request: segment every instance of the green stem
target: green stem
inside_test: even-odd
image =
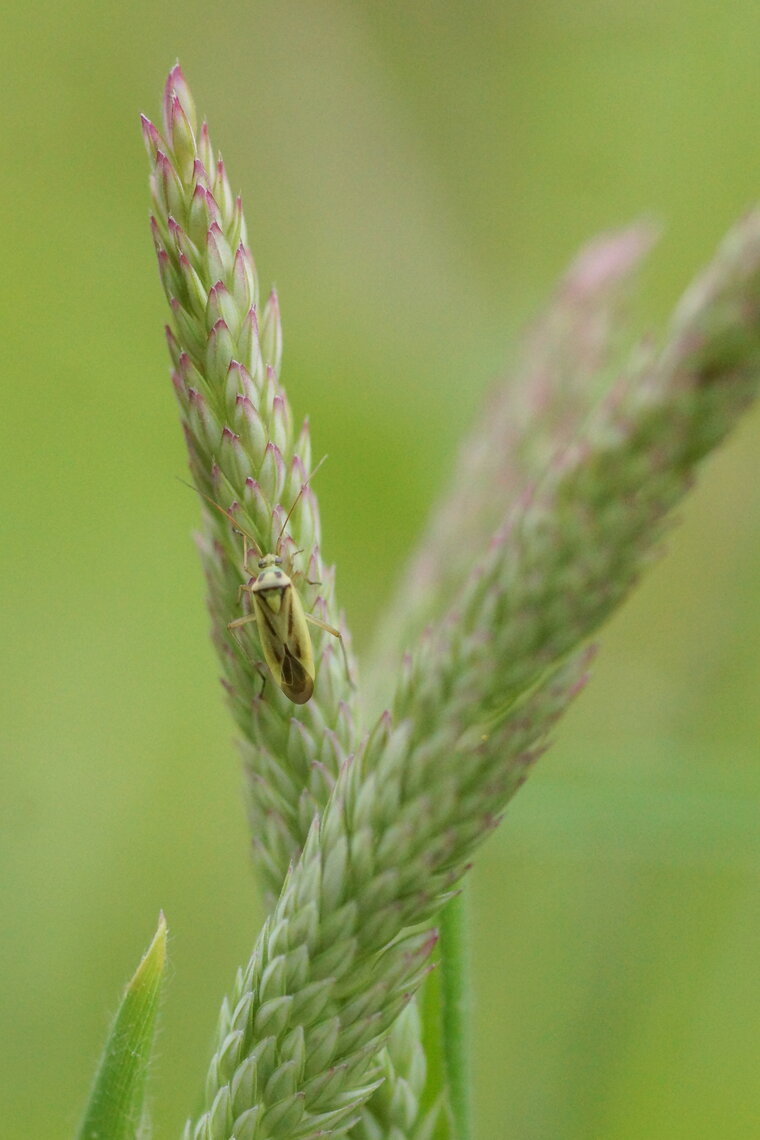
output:
[[[443,1039],[444,1057],[451,1109],[456,1129],[457,1140],[471,1140],[472,1132],[471,1115],[471,1082],[469,1021],[470,1011],[469,944],[468,938],[467,911],[464,894],[460,893],[444,908],[440,925]]]

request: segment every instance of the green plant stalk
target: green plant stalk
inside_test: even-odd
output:
[[[472,1140],[472,1080],[470,1019],[471,1015],[471,995],[468,908],[464,889],[450,901],[443,910],[440,921],[440,948],[442,983],[442,1009],[443,1043],[449,1100],[456,1130],[456,1140]]]
[[[437,1111],[434,1127],[429,1140],[456,1140],[447,1083],[445,1048],[443,1037],[442,1012],[443,1007],[442,988],[442,975],[440,968],[430,972],[418,996],[422,1026],[421,1038],[428,1069],[429,1077],[423,1100],[423,1109],[431,1113]]]

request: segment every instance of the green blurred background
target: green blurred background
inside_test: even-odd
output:
[[[640,319],[657,326],[731,221],[760,196],[760,5],[669,0],[488,3],[302,2],[161,5],[34,1],[4,7],[0,40],[5,152],[2,335],[2,632],[0,852],[0,1133],[5,1139],[72,1135],[117,994],[151,937],[159,907],[169,916],[172,968],[153,1090],[158,1137],[173,1137],[198,1100],[219,1000],[249,950],[259,922],[231,728],[217,684],[191,531],[198,504],[174,479],[186,469],[161,332],[166,315],[148,232],[147,166],[136,115],[157,115],[163,78],[178,55],[244,201],[262,284],[277,282],[285,318],[284,378],[297,414],[311,413],[316,451],[331,455],[319,479],[327,555],[339,561],[339,593],[363,649],[483,391],[514,357],[516,337],[576,248],[595,232],[647,214],[667,223],[666,236],[645,273]],[[556,744],[511,808],[470,878],[474,928],[478,1137],[541,1140],[760,1137],[760,980],[758,690],[760,679],[760,414],[754,412],[707,470],[661,563],[606,632],[592,685],[559,730]]]

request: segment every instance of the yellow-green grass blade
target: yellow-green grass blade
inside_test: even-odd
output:
[[[167,930],[165,920],[161,913],[155,936],[126,989],[115,1017],[100,1061],[90,1098],[77,1140],[136,1140],[143,1126],[146,1082],[161,992],[166,970],[166,946]]]

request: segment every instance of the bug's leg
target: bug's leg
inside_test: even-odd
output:
[[[312,586],[321,586],[323,582],[319,581],[313,581],[307,578],[303,578],[306,584]],[[304,549],[302,548],[293,552],[290,557],[292,562],[298,554],[304,553]]]
[[[254,578],[251,578],[248,583],[241,583],[238,588],[237,605],[240,606],[244,592],[245,593],[251,594],[255,580]]]
[[[252,553],[258,558],[259,554],[257,548],[250,544],[246,535],[243,535],[244,552],[243,553],[243,569],[245,574],[252,577],[256,576],[252,571],[249,565],[249,558]]]
[[[314,581],[305,577],[304,578],[305,583],[310,586],[321,586],[323,583],[320,581]],[[304,553],[304,548],[300,548],[293,552],[291,556],[290,555],[291,562],[300,554]],[[305,574],[305,570],[304,572],[298,572],[300,575],[301,573]]]
[[[267,669],[263,662],[251,658],[236,636],[235,641],[251,667],[258,675],[261,681],[261,687],[257,695],[258,699],[262,697],[266,687],[267,679]]]
[[[313,586],[320,586],[323,584],[321,580],[312,580],[305,576],[306,572],[304,571],[295,571],[294,576],[303,580],[306,585]],[[302,551],[298,551],[295,553],[302,553]]]
[[[343,656],[347,679],[351,688],[356,688],[351,674],[345,644],[342,634],[339,630],[306,612],[304,615],[307,621],[328,633],[338,639]]]
[[[256,617],[255,613],[251,613],[234,620],[227,624],[227,629],[248,662],[253,667],[258,669],[260,663],[253,660],[236,632],[239,628],[245,625],[256,621]]]
[[[249,565],[249,559],[252,554],[258,559],[259,555],[258,549],[250,543],[247,536],[243,534],[243,572],[248,578],[247,582],[240,585],[238,589],[237,605],[240,606],[244,592],[250,593],[255,582],[258,572],[258,566],[254,571]]]
[[[231,631],[240,627],[246,624],[248,624],[257,620],[255,613],[250,613],[233,620],[227,624],[227,628]],[[244,584],[241,589],[245,590],[247,588]]]
[[[258,695],[259,700],[263,697],[267,682],[267,671],[261,662],[255,662],[254,666],[259,674],[262,682],[261,688]]]

